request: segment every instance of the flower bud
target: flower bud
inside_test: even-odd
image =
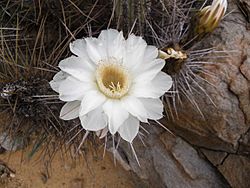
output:
[[[202,36],[206,34],[211,33],[218,25],[225,14],[226,13],[227,5],[227,0],[214,0],[210,6],[207,6],[200,10],[196,16],[197,21],[195,29],[195,34],[197,34]]]

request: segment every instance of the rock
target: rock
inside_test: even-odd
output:
[[[229,154],[225,152],[214,151],[205,149],[200,149],[200,150],[205,156],[213,165],[217,167],[223,163],[226,158],[227,158]]]
[[[234,9],[238,11],[228,15],[217,29],[214,34],[205,40],[200,45],[209,47],[213,46],[220,50],[228,51],[226,57],[215,59],[211,54],[212,59],[209,60],[217,63],[213,66],[207,67],[211,72],[215,73],[216,77],[210,77],[204,75],[207,80],[215,86],[202,82],[198,83],[204,88],[215,104],[216,106],[213,105],[207,96],[203,93],[194,94],[196,101],[204,116],[203,118],[195,107],[185,98],[182,99],[182,106],[177,106],[179,110],[178,116],[179,117],[173,120],[165,119],[165,123],[168,128],[185,139],[189,142],[197,146],[219,151],[223,151],[231,153],[236,153],[239,149],[239,143],[247,132],[250,127],[250,68],[250,52],[249,48],[250,42],[250,32],[247,31],[244,22],[238,20],[244,20],[242,15],[232,1],[229,1],[229,12]],[[248,143],[244,144],[246,148]],[[243,140],[246,142],[246,138]]]
[[[202,153],[208,158],[210,162],[214,164],[220,172],[227,180],[230,183],[231,187],[236,188],[240,187],[241,188],[246,188],[250,187],[250,181],[249,183],[248,179],[250,176],[250,159],[246,157],[233,154],[228,154],[224,152],[213,151],[209,150],[202,149]]]
[[[11,139],[6,133],[2,133],[4,134],[0,135],[0,151],[1,149],[1,148],[7,151],[16,151],[20,149],[24,149],[25,146],[26,148],[27,143],[28,142],[26,142],[22,139],[17,137],[17,138],[14,139],[16,140]]]
[[[15,176],[15,172],[8,167],[3,161],[0,161],[0,180],[8,178],[14,178]]]
[[[219,170],[224,176],[228,181],[233,188],[248,188],[250,187],[250,183],[249,179],[250,175],[250,159],[242,156],[234,155],[232,154],[227,157],[223,163],[223,164],[218,167]]]
[[[121,148],[126,148],[125,151],[127,155],[127,158],[132,169],[140,178],[145,180],[145,181],[149,182],[149,187],[185,187],[195,188],[196,187],[211,187],[215,188],[230,187],[226,180],[221,175],[212,165],[204,159],[200,157],[196,150],[192,147],[189,144],[179,137],[176,137],[167,132],[163,131],[165,132],[155,134],[152,131],[150,135],[145,141],[148,147],[144,147],[139,141],[135,142],[134,148],[135,148],[141,166],[139,167],[134,158],[133,154],[122,144]]]
[[[249,156],[250,154],[250,129],[239,141],[240,146],[239,147],[238,153]]]
[[[248,57],[246,57],[246,59],[240,67],[240,70],[241,72],[248,81],[250,81],[250,71],[249,73],[250,67],[250,58]],[[249,51],[248,54],[250,53]]]
[[[246,188],[250,187],[250,183],[249,183],[248,179],[250,176],[250,159],[246,157],[233,154],[228,154],[224,152],[213,151],[209,150],[202,149],[202,153],[208,158],[210,162],[214,164],[220,172],[227,180],[230,184],[231,187],[236,188],[240,187],[241,188]]]
[[[6,151],[0,144],[0,154],[2,154],[6,152]]]

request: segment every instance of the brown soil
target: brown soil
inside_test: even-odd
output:
[[[49,168],[45,168],[44,163],[37,157],[32,158],[32,160],[21,160],[26,157],[26,153],[20,151],[11,154],[7,153],[0,155],[0,162],[6,164],[9,168],[15,172],[15,177],[11,178],[12,177],[7,178],[3,181],[0,176],[0,188],[125,188],[129,188],[136,187],[135,184],[136,181],[132,174],[122,169],[122,168],[118,163],[115,167],[113,160],[113,156],[111,154],[107,153],[103,160],[101,157],[93,157],[93,154],[89,154],[84,158],[79,158],[75,160],[71,158],[61,154],[60,152],[57,153],[51,165]],[[98,156],[102,156],[102,151],[98,152]]]

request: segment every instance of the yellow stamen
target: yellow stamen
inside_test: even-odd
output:
[[[177,59],[182,59],[180,60],[187,59],[187,54],[184,52],[175,50],[172,48],[167,48],[167,49],[163,51],[164,50],[159,50],[159,58],[164,59],[164,60],[172,58]]]
[[[100,61],[96,71],[96,79],[98,87],[102,93],[106,96],[110,98],[116,99],[120,99],[128,93],[130,85],[130,76],[127,70],[117,59],[113,58],[109,58],[105,60]]]

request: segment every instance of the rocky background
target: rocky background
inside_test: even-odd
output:
[[[120,145],[120,152],[123,156],[123,166],[135,172],[142,180],[143,187],[165,187],[186,188],[190,187],[194,188],[209,187],[213,188],[222,187],[245,188],[250,187],[250,78],[250,30],[247,30],[247,22],[237,7],[234,1],[229,1],[228,13],[225,17],[219,28],[203,42],[202,46],[212,46],[217,47],[217,50],[226,50],[227,54],[216,60],[216,64],[210,71],[214,72],[216,76],[207,78],[214,86],[203,83],[203,86],[216,105],[215,107],[210,101],[207,96],[197,96],[196,99],[204,115],[203,118],[187,100],[183,99],[183,106],[179,108],[179,118],[173,120],[165,119],[161,121],[164,125],[174,133],[174,135],[156,125],[151,124],[150,133],[144,140],[146,147],[139,139],[134,142],[134,146],[140,162],[140,168],[138,165],[134,156],[131,151],[130,147],[126,143]],[[211,55],[211,61],[214,61]]]

